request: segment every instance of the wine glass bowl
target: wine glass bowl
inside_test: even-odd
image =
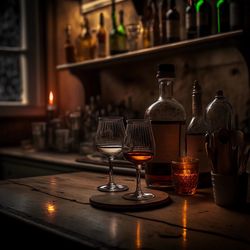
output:
[[[125,133],[124,141],[123,146],[123,154],[126,159],[134,164],[136,169],[136,188],[135,192],[126,194],[122,197],[129,200],[135,200],[137,201],[142,200],[146,200],[151,199],[155,197],[153,193],[147,193],[143,192],[141,188],[141,184],[140,175],[142,167],[145,163],[153,159],[155,152],[155,143],[152,130],[151,124],[149,120],[139,119],[133,119],[127,121],[127,125]]]
[[[107,184],[99,186],[98,189],[99,191],[108,192],[117,192],[124,191],[128,190],[128,187],[124,185],[118,184],[114,182],[112,162],[115,156],[119,155],[122,151],[122,145],[124,137],[125,129],[123,119],[122,117],[99,117],[97,130],[95,138],[95,142],[97,150],[108,158],[109,164],[109,180]]]

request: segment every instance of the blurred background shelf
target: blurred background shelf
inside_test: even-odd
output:
[[[113,56],[102,58],[98,58],[84,61],[80,62],[72,63],[57,65],[57,70],[63,70],[67,69],[72,71],[80,69],[83,70],[96,69],[129,62],[137,61],[141,61],[145,59],[154,58],[152,57],[162,56],[162,54],[166,54],[179,53],[184,50],[185,51],[193,49],[206,48],[207,46],[211,47],[212,44],[216,45],[220,44],[224,42],[239,42],[239,38],[243,35],[243,30],[235,30],[237,31],[232,31],[224,33],[209,36],[205,37],[188,40],[184,40],[179,42],[161,45],[150,48],[129,52]]]

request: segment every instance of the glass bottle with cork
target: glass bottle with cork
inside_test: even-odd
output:
[[[180,15],[177,9],[176,8],[176,1],[174,0],[170,0],[170,9],[167,11],[166,16],[167,42],[176,42],[180,40]]]
[[[85,60],[94,59],[95,55],[96,48],[95,39],[94,40],[90,31],[89,22],[87,17],[85,16],[83,16],[83,20],[84,20],[81,25],[81,32],[77,40],[77,52],[78,60],[81,61]]]
[[[65,56],[66,62],[69,63],[75,62],[75,48],[72,43],[71,38],[71,25],[68,24],[65,28],[65,34],[66,38],[64,46]]]
[[[106,30],[104,26],[104,14],[102,13],[100,13],[99,26],[100,24],[99,29],[97,33],[98,49],[98,57],[105,57],[107,56],[107,52],[106,47],[107,41]]]
[[[173,88],[175,76],[175,66],[171,64],[160,64],[158,67],[157,77],[159,84],[159,99],[151,105],[145,112],[145,117],[151,120],[154,135],[156,144],[156,155],[153,161],[149,163],[145,167],[145,177],[147,185],[152,188],[166,189],[173,188],[171,172],[171,161],[174,160],[183,155],[185,150],[185,128],[186,114],[183,106],[173,97]]]
[[[202,106],[202,91],[201,87],[196,80],[193,85],[192,96],[192,118],[188,126],[186,134],[186,138],[187,156],[199,159],[199,187],[206,187],[211,186],[211,174],[210,176],[211,167],[209,163],[210,162],[207,156],[205,149],[205,136],[208,130],[208,126],[203,113]]]

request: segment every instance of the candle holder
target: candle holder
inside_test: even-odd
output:
[[[198,185],[199,167],[199,160],[195,158],[189,157],[182,157],[184,158],[180,158],[180,160],[176,161],[172,161],[172,177],[175,188],[176,193],[182,195],[192,195],[196,193],[197,183]]]

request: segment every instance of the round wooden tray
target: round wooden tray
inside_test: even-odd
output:
[[[108,193],[97,195],[91,196],[89,200],[91,205],[94,207],[106,210],[121,211],[132,211],[145,210],[158,208],[166,205],[170,204],[171,200],[169,195],[165,192],[157,191],[159,190],[155,190],[151,192],[156,196],[153,199],[138,201],[127,200],[122,197],[125,193]]]

